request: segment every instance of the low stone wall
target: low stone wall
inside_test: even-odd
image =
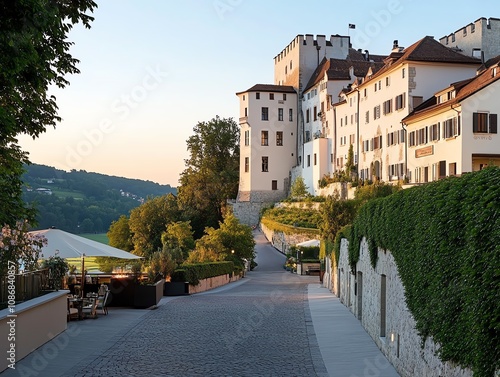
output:
[[[15,312],[10,313],[8,308],[0,311],[0,352],[2,356],[0,359],[0,372],[8,368],[11,362],[7,360],[13,349],[16,361],[21,359],[62,332],[66,330],[67,326],[67,295],[68,291],[59,291],[46,294],[36,298],[16,305]],[[50,358],[55,357],[54,353],[58,350],[50,349],[50,355],[44,355],[42,352],[40,357]]]
[[[227,274],[214,277],[201,280],[198,285],[189,285],[189,294],[193,294],[202,292],[210,290],[227,284],[233,282],[240,280],[241,276],[239,275],[233,275],[231,278],[228,273]]]
[[[297,244],[311,239],[311,237],[304,234],[286,234],[280,231],[277,232],[273,230],[268,228],[263,224],[261,222],[260,227],[267,239],[277,250],[285,254],[289,252],[290,247]]]
[[[316,195],[319,196],[325,196],[334,195],[338,193],[341,199],[354,199],[356,188],[351,187],[351,184],[346,182],[334,182],[323,188],[318,189]]]
[[[275,208],[293,208],[306,209],[310,209],[319,210],[321,205],[324,203],[320,202],[281,202],[275,204]]]
[[[472,372],[441,361],[436,355],[436,345],[431,339],[427,339],[422,349],[421,344],[421,338],[416,330],[416,323],[405,302],[404,288],[399,276],[394,258],[390,252],[379,249],[376,268],[372,269],[366,238],[361,243],[361,251],[355,274],[352,273],[348,262],[348,242],[344,239],[341,244],[341,249],[338,269],[332,272],[332,279],[334,290],[338,290],[340,301],[349,308],[354,315],[360,320],[363,326],[402,377],[419,376],[464,377],[472,377]],[[385,299],[381,288],[385,284]],[[382,304],[385,303],[385,313]]]
[[[260,212],[263,208],[273,204],[282,200],[286,197],[287,193],[285,191],[275,190],[271,190],[265,191],[238,192],[238,196],[237,200],[231,200],[227,202],[232,208],[233,213],[238,220],[243,224],[251,226],[256,226],[259,221]]]

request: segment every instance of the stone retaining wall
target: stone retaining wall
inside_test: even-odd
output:
[[[276,249],[284,254],[289,252],[290,247],[297,244],[311,239],[311,237],[307,235],[303,234],[286,234],[280,231],[275,231],[266,227],[261,222],[260,227],[267,239]]]
[[[338,269],[332,272],[332,280],[334,286],[339,285],[339,298],[361,322],[363,326],[396,369],[402,377],[419,376],[464,377],[472,377],[472,372],[455,366],[448,362],[444,363],[436,356],[436,345],[431,339],[427,339],[422,349],[421,345],[421,337],[417,334],[415,321],[408,309],[405,301],[404,288],[399,276],[394,258],[390,252],[379,249],[376,269],[371,268],[370,258],[366,239],[362,240],[360,258],[356,266],[355,275],[351,271],[348,262],[347,240],[343,239],[341,245],[341,251]],[[384,279],[386,287],[385,302],[385,316],[382,308],[383,298],[381,286]],[[385,332],[382,330],[385,317]]]

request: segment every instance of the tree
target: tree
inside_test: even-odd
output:
[[[195,250],[189,257],[190,262],[218,261],[223,260],[231,260],[238,264],[243,265],[242,258],[253,260],[255,256],[254,251],[255,242],[253,237],[252,230],[249,226],[240,224],[237,218],[232,213],[228,213],[224,218],[224,222],[220,223],[218,229],[207,227],[205,230],[205,235],[197,241]],[[205,256],[205,260],[201,257]]]
[[[107,236],[109,241],[109,245],[128,252],[132,251],[134,247],[132,240],[132,234],[129,225],[129,219],[123,214],[117,221],[113,221],[107,233]]]
[[[0,225],[5,224],[15,227],[17,220],[26,219],[30,222],[34,222],[35,216],[35,211],[31,208],[25,205],[22,196],[22,190],[23,182],[21,178],[24,171],[23,164],[27,162],[27,156],[18,146],[14,144],[15,139],[8,136],[4,139],[3,123],[1,123],[2,103],[2,96],[0,92],[0,203],[3,203],[0,207]]]
[[[22,265],[26,271],[36,270],[38,266],[38,261],[42,247],[47,245],[47,239],[43,236],[30,234],[28,231],[28,221],[20,222],[19,220],[14,228],[7,225],[2,228],[0,234],[0,276],[5,275],[7,270],[14,264],[17,273]]]
[[[290,197],[298,199],[308,196],[308,187],[306,186],[303,178],[299,176],[294,181],[291,187]]]
[[[236,217],[231,212],[224,217],[224,222],[220,224],[219,230],[221,242],[224,247],[223,251],[229,255],[234,253],[234,256],[239,258],[254,259],[254,252],[255,242],[253,237],[252,230],[249,226],[240,223]]]
[[[236,198],[239,180],[239,128],[236,122],[231,118],[227,119],[216,117],[207,122],[199,122],[194,128],[194,135],[189,137],[187,141],[187,148],[190,154],[189,158],[185,160],[186,169],[181,173],[178,198],[180,207],[191,222],[196,237],[201,237],[203,230],[206,226],[217,227],[219,222],[223,220],[223,216],[226,209],[227,200]]]
[[[162,251],[158,251],[153,253],[149,262],[148,272],[148,276],[151,281],[156,281],[159,274],[164,278],[170,277],[176,267],[176,262],[172,259],[172,255],[168,251],[164,250]]]
[[[80,227],[84,234],[85,233],[90,233],[94,231],[94,222],[89,218],[85,218],[80,225]]]
[[[357,200],[341,200],[339,194],[335,193],[334,195],[328,196],[326,200],[320,208],[322,218],[322,222],[320,224],[321,237],[326,240],[334,241],[337,232],[344,226],[352,223],[358,211],[361,202]]]
[[[177,198],[171,194],[149,199],[141,205],[130,212],[129,225],[132,236],[132,241],[134,245],[133,253],[145,257],[149,259],[153,253],[163,248],[161,237],[166,228],[169,223],[180,220],[180,213],[177,202]]]
[[[195,243],[193,236],[193,232],[189,222],[174,222],[167,225],[167,230],[163,233],[161,238],[163,246],[163,250],[170,252],[172,259],[178,264],[182,264],[187,257],[189,252],[194,249]]]
[[[354,157],[353,144],[350,144],[348,152],[347,160],[345,166],[346,171],[345,169],[346,178],[351,181],[352,172],[356,170],[356,166],[354,163]]]
[[[77,61],[69,52],[72,43],[66,39],[74,24],[81,23],[88,29],[93,18],[85,13],[93,11],[98,5],[92,0],[65,1],[61,0],[45,1],[32,0],[20,1],[12,1],[0,0],[0,171],[0,223],[14,226],[17,220],[26,218],[32,221],[35,213],[22,203],[22,186],[21,175],[23,171],[23,164],[28,162],[28,154],[20,149],[16,135],[25,134],[35,138],[45,131],[48,126],[55,126],[60,119],[57,113],[56,97],[47,94],[49,87],[55,85],[63,89],[68,83],[66,75],[80,73],[76,67]]]

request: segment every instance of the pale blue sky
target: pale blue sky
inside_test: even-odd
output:
[[[297,34],[351,35],[352,47],[366,49],[375,54],[388,54],[395,39],[405,48],[428,34],[438,39],[481,17],[500,17],[500,7],[497,2],[390,0],[357,1],[315,0],[310,1],[278,0],[101,0],[91,29],[76,28],[69,38],[76,43],[71,52],[80,62],[81,74],[69,77],[71,85],[63,90],[54,90],[63,120],[55,130],[51,129],[35,141],[21,136],[21,144],[30,154],[31,161],[67,170],[74,169],[147,180],[177,186],[179,175],[185,168],[184,159],[188,157],[185,143],[197,122],[210,120],[216,115],[238,119],[239,104],[235,92],[245,90],[257,83],[272,83],[274,70],[273,59]],[[356,29],[348,29],[348,23],[356,24]]]

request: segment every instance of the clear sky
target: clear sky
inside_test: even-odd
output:
[[[238,119],[239,105],[235,92],[245,90],[258,83],[273,83],[274,64],[273,59],[297,34],[350,35],[353,48],[367,50],[375,54],[389,54],[395,39],[405,48],[428,34],[439,39],[482,17],[500,17],[500,4],[496,1],[472,1],[359,0],[355,2],[328,0],[297,1],[290,0],[96,0],[99,6],[94,15],[95,20],[90,31],[78,26],[69,36],[75,44],[70,52],[80,60],[80,74],[68,77],[72,85],[62,90],[50,90],[56,96],[62,122],[34,141],[20,136],[21,146],[30,153],[30,161],[66,170],[74,169],[147,180],[177,186],[179,175],[185,168],[184,161],[187,157],[186,141],[199,121],[207,121],[216,116]],[[348,24],[356,24],[356,29],[348,29]]]

